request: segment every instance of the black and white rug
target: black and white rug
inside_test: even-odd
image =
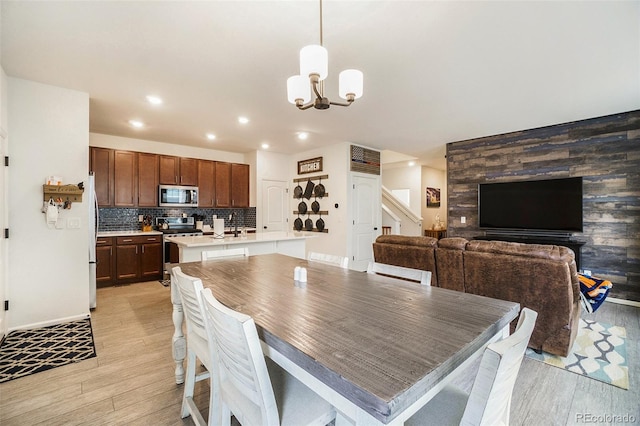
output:
[[[90,319],[85,319],[36,329],[11,331],[0,345],[0,384],[11,380],[64,365],[95,357],[96,354]]]

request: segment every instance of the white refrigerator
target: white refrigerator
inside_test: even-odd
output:
[[[89,234],[89,284],[90,288],[89,292],[90,298],[89,309],[96,309],[96,248],[99,217],[98,203],[95,191],[95,179],[92,171],[88,178],[88,183],[85,192],[88,196],[89,214],[89,224],[88,228]]]

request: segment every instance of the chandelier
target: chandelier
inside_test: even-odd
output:
[[[320,0],[320,44],[305,46],[300,51],[300,74],[287,79],[287,89],[288,101],[301,110],[305,110],[311,107],[322,110],[327,109],[332,105],[348,106],[363,95],[363,72],[350,68],[339,73],[339,96],[347,102],[334,102],[324,96],[324,81],[328,74],[328,52],[323,46],[322,0]],[[312,101],[312,90],[314,97]]]

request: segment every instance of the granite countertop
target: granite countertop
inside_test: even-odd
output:
[[[162,235],[162,232],[158,231],[143,231],[139,230],[133,231],[128,231],[124,230],[122,231],[101,231],[97,233],[97,237],[106,237],[129,236],[134,236],[155,235]]]
[[[271,232],[269,233],[260,233],[252,234],[242,237],[225,236],[224,238],[216,238],[207,235],[197,236],[173,237],[171,241],[182,247],[199,247],[226,244],[238,244],[257,243],[271,241],[295,240],[315,237],[318,235],[308,235],[312,233],[294,232]]]

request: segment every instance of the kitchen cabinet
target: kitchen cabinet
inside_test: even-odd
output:
[[[140,278],[146,280],[162,279],[163,271],[163,259],[162,236],[156,237],[157,242],[150,242],[148,237],[146,243],[141,244],[140,263]]]
[[[100,207],[158,207],[158,185],[165,184],[172,185],[199,186],[199,206],[206,208],[249,208],[250,167],[246,164],[232,163],[139,152],[90,147],[90,170],[94,172],[97,198]]]
[[[198,186],[198,160],[196,159],[161,155],[159,162],[159,184],[190,186]]]
[[[99,287],[112,284],[114,277],[114,273],[113,238],[109,237],[98,237],[96,243],[96,285]]]
[[[178,185],[179,163],[179,157],[161,155],[159,159],[159,183],[161,184]]]
[[[198,207],[215,207],[215,167],[216,163],[214,161],[204,160],[198,160],[198,182],[199,194]]]
[[[180,164],[180,185],[193,186],[198,186],[198,160],[191,158],[185,158],[181,157],[179,162]]]
[[[157,207],[158,203],[159,168],[159,158],[158,154],[138,153],[137,181],[138,187],[138,201],[137,205],[140,207]]]
[[[115,182],[114,193],[114,206],[119,207],[134,207],[136,204],[136,196],[137,160],[135,152],[115,150],[114,155],[114,178]]]
[[[221,162],[216,162],[215,171],[215,181],[216,203],[216,207],[222,208],[231,207],[231,163]]]
[[[231,207],[249,207],[249,165],[232,163],[231,166]]]
[[[162,266],[162,235],[151,235],[148,236],[116,237],[116,282],[125,282],[139,280],[149,280],[162,278],[163,267]]]
[[[100,207],[113,205],[114,186],[114,150],[105,148],[90,147],[90,169],[94,174],[95,190],[98,202]]]

